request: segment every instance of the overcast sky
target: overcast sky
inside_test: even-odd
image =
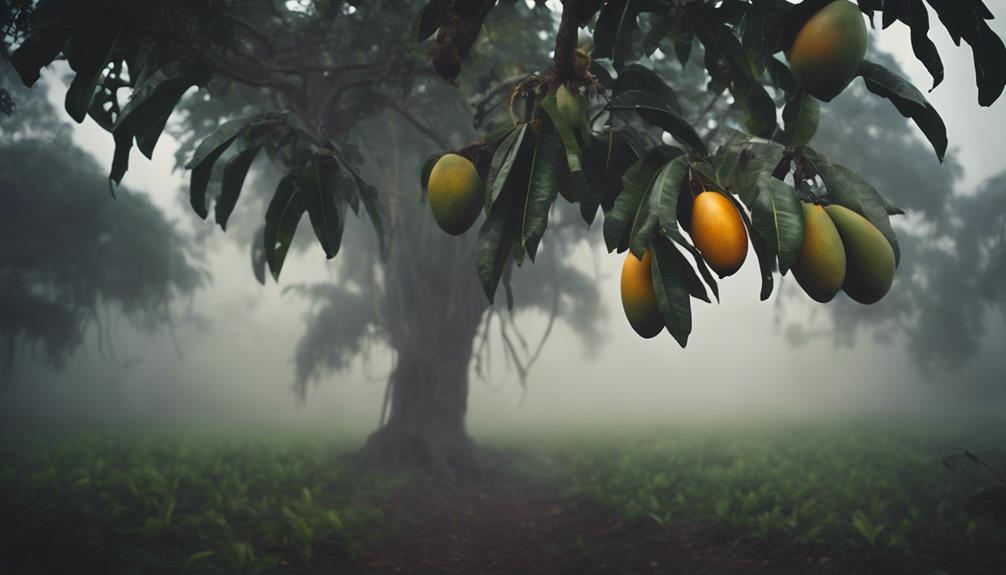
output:
[[[668,335],[645,341],[638,338],[624,319],[620,303],[618,275],[623,257],[602,252],[599,220],[595,224],[598,240],[595,252],[581,247],[572,254],[586,270],[596,269],[607,314],[605,330],[611,339],[589,358],[566,326],[559,326],[530,376],[524,401],[514,373],[504,373],[501,353],[496,352],[496,372],[488,384],[473,378],[470,411],[475,428],[549,419],[571,422],[622,422],[628,420],[698,418],[716,416],[802,414],[812,412],[911,411],[928,403],[928,389],[942,387],[923,383],[899,347],[876,346],[866,337],[851,349],[834,349],[827,339],[792,350],[779,329],[775,301],[758,302],[758,268],[753,254],[737,276],[721,283],[721,305],[695,304],[694,331],[688,349],[682,351]],[[329,278],[332,270],[318,248],[293,256],[285,267],[281,285],[258,286],[250,272],[248,248],[224,239],[218,227],[205,252],[214,283],[195,297],[194,309],[209,320],[208,331],[184,324],[177,331],[183,358],[177,358],[167,335],[140,337],[118,334],[119,355],[139,360],[131,369],[78,360],[74,369],[58,378],[68,386],[81,375],[111,380],[122,387],[124,400],[139,412],[186,407],[180,398],[198,394],[210,406],[239,406],[252,417],[275,415],[360,421],[365,425],[374,425],[389,366],[387,352],[377,351],[368,378],[360,364],[345,374],[334,374],[312,394],[307,406],[299,410],[289,387],[293,378],[292,351],[302,331],[303,302],[280,294],[283,285]],[[947,69],[945,82],[928,97],[949,126],[950,140],[967,172],[961,189],[966,192],[1005,167],[1006,97],[990,108],[978,108],[970,48],[956,48],[940,26],[933,34]],[[176,143],[164,135],[151,162],[134,151],[125,184],[146,194],[184,229],[214,225],[199,220],[179,199],[179,190],[187,185],[187,174],[173,169]],[[917,87],[928,89],[931,79],[912,55],[907,30],[899,23],[888,30],[874,32],[881,49],[894,53]],[[998,313],[985,349],[968,374],[1001,373],[1006,364],[1001,354],[1006,337]],[[89,121],[74,130],[75,142],[109,167],[113,150],[112,138]],[[827,328],[825,317],[809,303],[787,306],[787,317],[805,317],[808,324]],[[533,341],[542,330],[543,319],[529,314],[519,320]],[[1006,19],[1006,0],[986,0],[993,12]],[[1006,33],[1003,19],[992,24],[1001,37]],[[49,94],[61,109],[62,88]],[[784,279],[781,290],[798,289],[789,277]],[[59,72],[49,72],[48,79],[58,84]]]

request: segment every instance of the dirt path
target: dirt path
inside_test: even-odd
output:
[[[815,574],[839,572],[829,560],[808,552],[773,545],[735,546],[729,541],[720,541],[698,529],[666,528],[651,520],[628,523],[588,503],[563,500],[547,488],[522,481],[498,479],[481,484],[449,489],[431,485],[397,493],[383,507],[389,522],[402,527],[397,532],[366,551],[361,557],[332,567],[343,573],[468,574],[542,574],[659,573],[699,575],[706,574]]]

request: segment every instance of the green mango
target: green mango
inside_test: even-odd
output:
[[[477,218],[482,208],[484,200],[483,183],[473,163],[460,155],[449,153],[441,157],[435,164],[430,174],[428,184],[428,201],[437,224],[447,233],[453,235],[460,235],[470,228]]]
[[[835,225],[841,237],[847,260],[847,269],[842,289],[854,300],[863,304],[872,304],[883,298],[888,292],[893,282],[896,266],[893,248],[880,231],[864,217],[849,209],[839,205],[829,205],[825,209]]]
[[[846,277],[847,263],[846,254],[839,231],[823,207],[815,204],[803,203],[805,228],[804,235],[799,254],[792,269],[794,276],[801,287],[812,299],[822,303],[828,303],[841,290]]]

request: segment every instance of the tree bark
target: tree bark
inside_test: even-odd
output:
[[[474,229],[461,237],[451,237],[439,230],[429,217],[406,200],[391,207],[396,236],[386,271],[384,321],[391,347],[396,351],[397,361],[388,383],[389,414],[379,429],[372,434],[362,452],[365,462],[383,467],[419,468],[441,475],[453,476],[478,474],[484,463],[474,443],[467,434],[465,422],[469,385],[469,370],[475,338],[488,304],[473,269]]]

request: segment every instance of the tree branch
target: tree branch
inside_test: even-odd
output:
[[[605,0],[564,0],[562,15],[556,37],[552,68],[549,74],[549,83],[553,88],[570,81],[582,80],[586,70],[578,70],[576,52],[579,28],[588,24],[594,15],[602,6]]]
[[[433,64],[439,74],[448,81],[453,81],[461,72],[461,60],[468,55],[481,30],[482,25],[497,0],[454,0],[449,12],[441,24],[434,47],[433,56]]]

